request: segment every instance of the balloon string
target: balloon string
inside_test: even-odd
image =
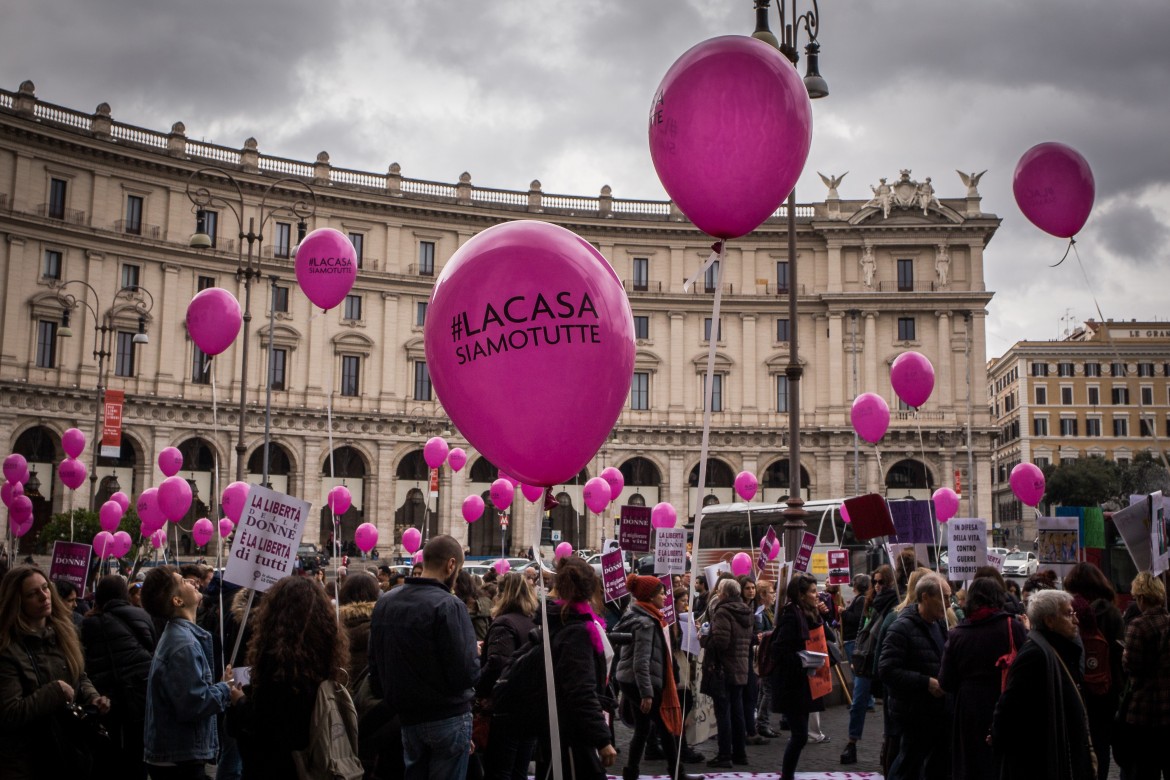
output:
[[[878,488],[880,491],[881,483],[881,478],[883,474],[883,469],[880,449],[877,443],[875,443],[874,448],[875,456],[877,461],[879,481]]]
[[[921,424],[918,408],[914,407],[914,417],[916,424],[922,459],[926,489],[930,493],[930,474],[928,469]],[[940,572],[939,549],[939,536],[936,532],[933,502],[933,496],[927,500],[932,540],[935,551],[935,571]]]
[[[1075,251],[1075,238],[1070,238],[1068,246],[1066,248],[1065,252],[1060,261],[1048,267],[1053,268],[1060,266],[1068,257],[1070,250]]]
[[[332,403],[334,389],[336,354],[329,362],[329,384],[327,394],[327,431],[329,454],[329,463],[331,488],[336,487],[335,466],[335,458],[333,436]],[[336,513],[332,502],[327,499],[327,504],[329,508],[332,525],[332,534],[333,544],[335,595],[334,600],[336,621],[340,625],[340,605],[339,601],[340,583],[339,564],[340,554],[340,529]]]

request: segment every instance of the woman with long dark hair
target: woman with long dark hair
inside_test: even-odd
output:
[[[529,635],[535,626],[533,615],[537,606],[536,595],[524,576],[517,572],[509,571],[499,581],[499,599],[492,611],[492,619],[481,651],[481,676],[476,688],[477,706],[481,712],[490,712],[492,688],[514,653],[529,640]],[[484,762],[485,777],[489,780],[525,780],[536,740],[519,736],[510,715],[491,716],[490,736]]]
[[[773,709],[786,717],[790,730],[790,739],[784,754],[781,773],[782,780],[793,780],[801,752],[808,741],[809,716],[814,707],[808,676],[798,652],[805,650],[811,630],[821,625],[822,620],[818,606],[817,583],[813,577],[799,573],[790,581],[786,591],[786,603],[779,616],[772,646],[774,663],[773,682]]]
[[[348,652],[346,633],[337,625],[335,610],[322,589],[305,577],[285,577],[271,587],[256,612],[247,658],[250,669],[250,684],[246,686],[244,703],[228,712],[227,727],[239,743],[244,778],[295,777],[297,772],[292,753],[308,747],[310,721],[319,686],[328,679],[344,683]]]

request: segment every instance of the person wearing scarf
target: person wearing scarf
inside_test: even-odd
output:
[[[624,699],[633,704],[634,732],[629,745],[627,763],[623,770],[623,780],[636,780],[640,775],[639,767],[652,724],[662,738],[666,761],[672,777],[692,777],[679,774],[679,738],[683,729],[683,715],[674,678],[667,621],[662,611],[665,599],[664,585],[656,577],[631,574],[627,579],[627,588],[635,600],[614,630],[631,634],[632,640],[619,655],[615,675]]]

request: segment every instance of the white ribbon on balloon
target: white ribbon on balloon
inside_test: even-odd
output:
[[[712,251],[706,260],[700,266],[696,272],[683,283],[683,291],[689,293],[691,288],[697,281],[699,277],[703,276],[712,265],[722,258],[724,242],[719,241],[712,245]],[[718,299],[719,291],[717,288],[716,295],[716,301],[715,308],[718,309]],[[721,280],[722,269],[720,268],[719,275]]]
[[[559,732],[559,716],[557,707],[553,663],[547,613],[548,590],[545,586],[543,571],[544,567],[540,547],[540,534],[544,495],[534,504],[535,520],[531,534],[531,548],[533,561],[536,563],[539,580],[537,594],[539,598],[540,606],[546,691],[546,702],[548,707],[550,743],[550,764],[554,780],[563,780],[563,769],[561,763],[561,748]]]

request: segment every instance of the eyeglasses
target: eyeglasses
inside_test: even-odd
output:
[[[193,587],[198,588],[200,584],[201,584],[199,580],[192,578],[184,578],[183,582]]]
[[[881,585],[884,583],[884,579],[876,578],[876,577],[872,579],[872,584],[877,585]]]

